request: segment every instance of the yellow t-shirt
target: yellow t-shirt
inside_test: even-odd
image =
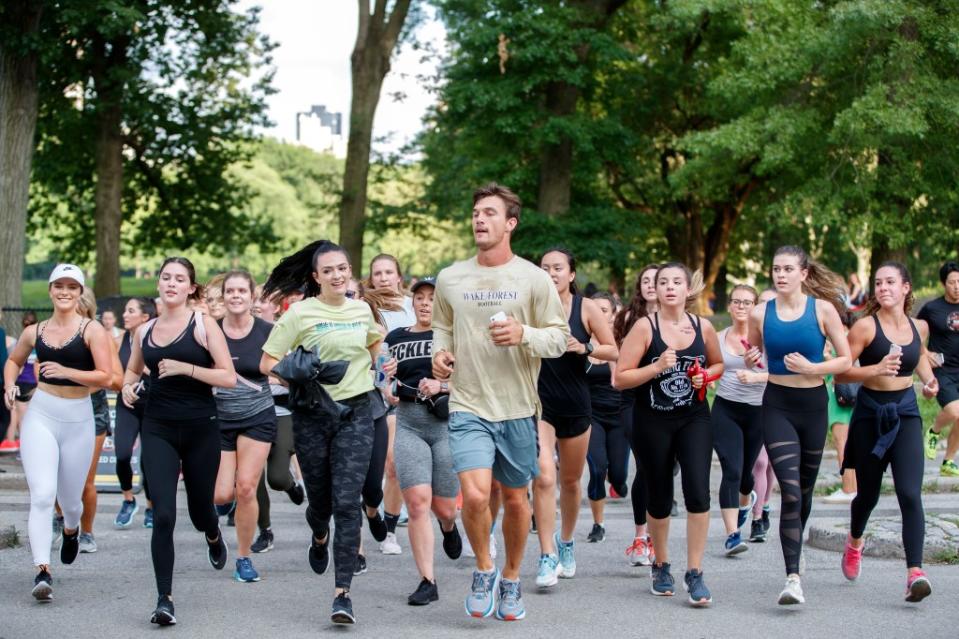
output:
[[[301,345],[315,352],[321,361],[331,361],[344,360],[349,362],[347,373],[339,384],[323,386],[334,400],[346,399],[372,390],[373,384],[370,373],[371,357],[368,347],[383,340],[369,306],[363,302],[347,298],[342,306],[331,306],[314,297],[293,303],[275,325],[263,347],[264,352],[277,359],[281,359],[290,351]]]
[[[566,352],[569,328],[561,302],[553,282],[543,270],[518,256],[498,267],[481,267],[475,258],[453,264],[440,272],[436,283],[432,324],[434,332],[433,354],[445,349],[455,356],[449,411],[465,411],[494,422],[538,416],[541,410],[537,389],[541,358],[556,358]],[[494,345],[489,331],[490,317],[501,311],[517,319],[523,326],[522,342],[517,346],[505,347]]]

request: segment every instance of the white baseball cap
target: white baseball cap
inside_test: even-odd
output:
[[[50,284],[60,279],[71,279],[78,283],[81,287],[85,287],[85,279],[82,270],[76,265],[63,263],[56,266],[52,272],[49,279]]]

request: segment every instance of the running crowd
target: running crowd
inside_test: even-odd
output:
[[[842,458],[843,471],[857,480],[841,572],[851,581],[860,575],[866,523],[879,498],[883,473],[890,464],[902,515],[907,601],[919,602],[932,592],[922,565],[925,522],[921,494],[924,453],[935,456],[941,429],[959,420],[959,263],[947,262],[939,272],[945,292],[912,318],[912,283],[905,265],[889,261],[876,270],[873,291],[857,322],[848,322],[843,280],[793,245],[778,249],[770,266],[771,290],[735,285],[728,298],[731,326],[721,331],[689,310],[703,288],[701,276],[678,262],[643,267],[628,305],[603,292],[587,299],[576,289],[576,258],[563,248],[548,249],[537,266],[513,254],[509,242],[521,219],[521,201],[510,189],[491,183],[473,193],[472,226],[477,254],[405,289],[399,262],[387,254],[372,259],[369,278],[359,285],[343,247],[320,240],[281,260],[261,287],[247,271],[231,270],[203,287],[188,258],[168,257],[159,271],[157,299],[129,299],[119,329],[95,320],[96,304],[78,266],[59,264],[48,278],[53,317],[25,327],[4,365],[4,399],[19,426],[19,449],[30,492],[29,537],[36,573],[31,595],[43,603],[52,600],[51,548],[58,533],[60,562],[69,566],[81,552],[94,552],[95,471],[109,421],[103,389],[119,391],[115,424],[116,470],[124,499],[113,524],[129,528],[138,512],[131,458],[138,437],[158,600],[150,621],[174,625],[173,579],[177,489],[182,475],[191,523],[203,536],[209,563],[221,571],[229,559],[220,516],[236,521],[235,580],[259,581],[251,556],[273,549],[268,486],[306,505],[311,570],[335,575],[331,621],[355,624],[351,584],[368,566],[360,535],[364,517],[383,554],[401,553],[395,530],[405,505],[410,546],[420,581],[407,600],[413,606],[437,601],[432,511],[448,558],[476,557],[464,607],[471,617],[525,618],[520,569],[531,526],[540,542],[535,587],[546,589],[576,575],[575,539],[584,467],[594,524],[585,539],[603,541],[606,492],[632,499],[636,537],[626,551],[630,564],[650,567],[652,595],[675,595],[669,540],[676,472],[681,476],[688,539],[682,584],[693,607],[712,603],[702,564],[709,528],[711,459],[715,450],[723,469],[719,497],[728,556],[748,551],[743,530],[751,515],[750,542],[766,539],[773,474],[781,487],[779,530],[786,578],[778,604],[802,604],[803,540],[830,420],[826,378],[857,387]],[[926,397],[937,397],[943,411],[924,436],[916,389]],[[943,472],[954,470],[959,428],[952,427]],[[495,529],[500,517],[506,559],[498,568]],[[638,472],[628,479],[630,452]]]

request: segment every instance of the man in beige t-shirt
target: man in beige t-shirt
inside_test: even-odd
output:
[[[525,616],[518,576],[530,524],[526,487],[538,471],[537,417],[541,411],[536,386],[542,357],[559,357],[566,351],[569,327],[556,289],[546,272],[512,253],[509,240],[519,221],[521,200],[509,189],[492,183],[475,191],[473,199],[472,226],[478,251],[475,257],[443,269],[437,278],[433,314],[433,373],[438,380],[451,379],[449,444],[463,494],[463,522],[478,564],[465,608],[472,617],[485,617],[495,613],[499,619],[516,620]],[[503,529],[507,556],[501,579],[489,554],[489,537],[492,521],[488,506],[493,476],[502,484],[504,504]]]

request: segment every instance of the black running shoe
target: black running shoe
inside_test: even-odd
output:
[[[601,542],[605,540],[605,533],[606,533],[604,525],[598,523],[594,523],[591,531],[586,538],[589,543],[597,543]]]
[[[358,576],[363,574],[367,572],[368,568],[366,559],[364,555],[358,553],[357,558],[356,565],[353,572],[354,576]]]
[[[367,518],[371,534],[377,542],[381,542],[386,539],[388,532],[388,528],[386,523],[378,511],[371,518],[367,513]]]
[[[156,608],[152,614],[150,620],[151,623],[163,626],[175,625],[177,622],[174,613],[174,608],[172,600],[169,596],[165,595],[159,597]]]
[[[329,536],[328,534],[327,541],[321,544],[316,541],[314,536],[308,550],[308,558],[311,569],[317,574],[324,574],[328,567],[330,562],[329,543]]]
[[[770,519],[770,510],[768,507],[764,507],[762,513],[761,519],[764,530],[768,533],[771,526]]]
[[[235,500],[224,504],[214,505],[218,517],[227,516],[235,511],[236,505]]]
[[[68,534],[63,530],[60,551],[60,556],[62,564],[72,564],[75,560],[79,552],[79,528],[77,528],[73,534]]]
[[[453,528],[449,531],[443,531],[440,525],[443,538],[442,544],[444,551],[450,559],[456,560],[462,555],[463,547],[462,537],[454,520]]]
[[[351,600],[348,591],[340,594],[335,597],[332,607],[331,622],[339,624],[355,624],[356,622],[353,612]]]
[[[53,581],[52,577],[48,571],[44,569],[37,573],[32,591],[32,596],[37,600],[41,602],[48,602],[52,601],[52,585]]]
[[[272,532],[269,528],[260,530],[258,537],[251,546],[251,553],[265,553],[274,548],[274,537]]]
[[[761,520],[754,519],[751,524],[751,532],[749,541],[755,543],[765,542],[767,533],[764,525]]]
[[[292,503],[299,506],[304,502],[305,496],[305,492],[303,487],[299,482],[294,482],[294,485],[289,490],[285,491]]]
[[[207,538],[208,552],[208,558],[212,567],[217,570],[222,570],[226,564],[228,556],[228,552],[227,547],[223,539],[222,532],[218,530],[216,541],[210,542]]]
[[[414,606],[422,606],[427,605],[432,602],[438,601],[438,591],[435,583],[423,578],[418,586],[417,590],[408,597],[408,604]]]

